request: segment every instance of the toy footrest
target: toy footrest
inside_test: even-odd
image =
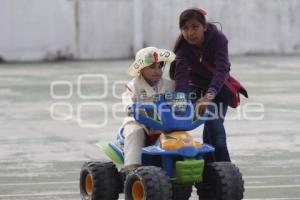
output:
[[[175,181],[178,183],[184,183],[201,182],[203,177],[204,164],[204,160],[197,160],[191,159],[187,159],[183,161],[177,161],[175,165],[176,167],[176,174]]]

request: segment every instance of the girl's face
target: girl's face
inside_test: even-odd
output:
[[[152,82],[156,82],[160,80],[162,77],[164,65],[164,63],[162,62],[154,64],[153,64],[149,66],[142,69],[141,72],[141,73],[145,79]]]
[[[206,30],[206,27],[205,27],[198,21],[194,18],[190,18],[192,19],[187,20],[183,27],[181,28],[181,32],[184,38],[189,44],[199,46],[197,47],[201,47],[203,43],[204,39],[204,34]]]

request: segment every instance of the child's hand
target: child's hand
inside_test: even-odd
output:
[[[131,116],[132,114],[131,108],[133,107],[129,106],[126,108],[126,114],[127,116]]]

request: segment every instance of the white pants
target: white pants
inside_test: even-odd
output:
[[[146,134],[144,128],[140,125],[136,123],[129,123],[124,126],[124,132],[123,132],[125,137],[124,146],[124,166],[134,165],[138,164],[139,166],[141,163],[141,153],[142,149],[145,145],[146,141]]]

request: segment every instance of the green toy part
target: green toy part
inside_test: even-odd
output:
[[[99,147],[103,149],[103,150],[106,154],[112,161],[113,162],[117,165],[121,165],[123,164],[123,160],[120,157],[112,147],[110,147],[108,143],[100,142],[99,143],[95,144]]]
[[[183,183],[200,182],[203,180],[204,160],[186,159],[182,161],[178,161],[175,163],[176,169],[176,177],[175,177],[171,179],[177,183]]]

